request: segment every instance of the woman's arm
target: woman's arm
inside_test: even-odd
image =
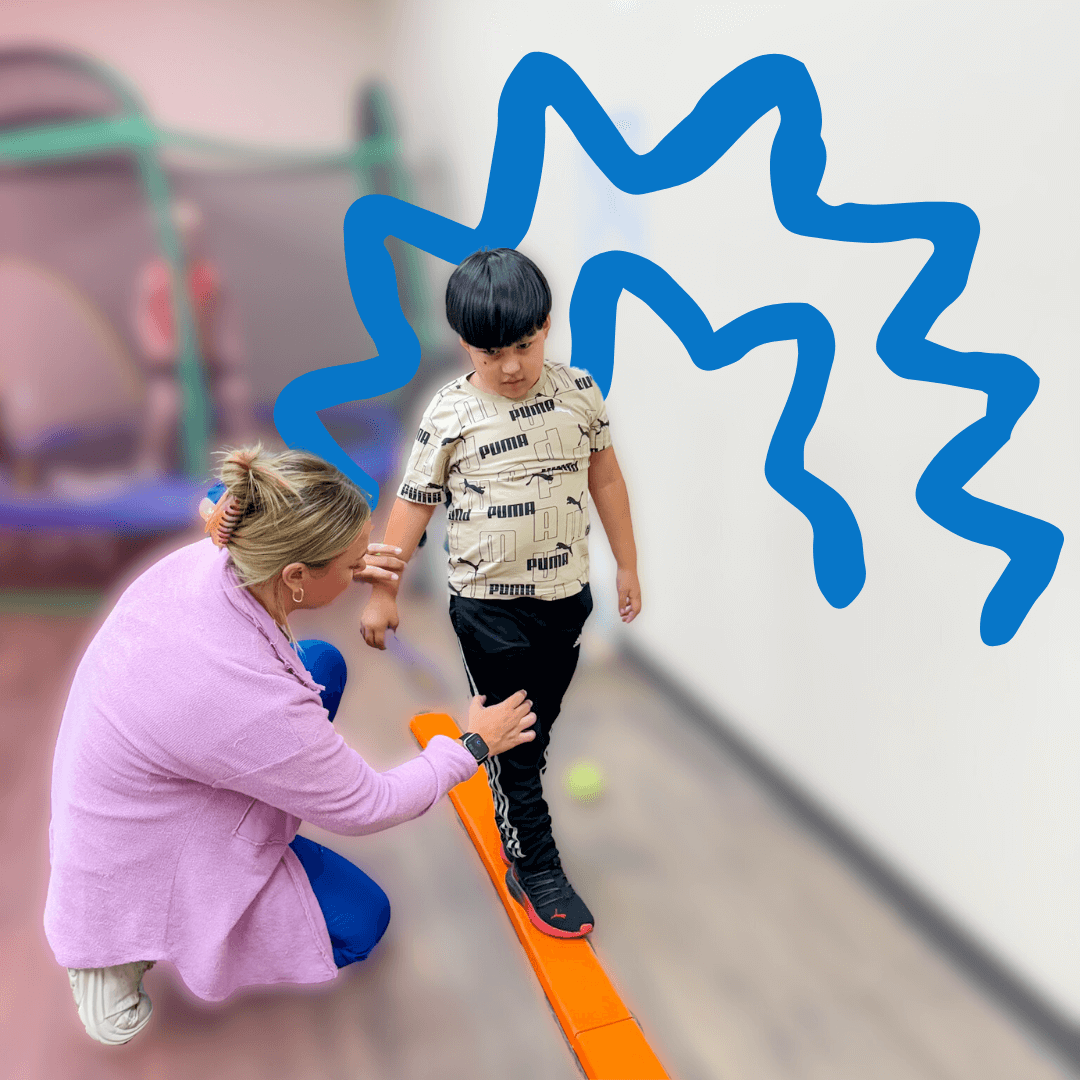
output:
[[[373,769],[354,751],[350,749],[324,718],[321,722],[328,728],[326,739],[258,771],[227,777],[216,786],[238,791],[338,835],[361,835],[377,832],[421,815],[452,787],[475,773],[476,763],[462,746],[447,738],[434,738],[421,754],[383,774]]]
[[[285,757],[260,767],[227,777],[213,785],[240,792],[327,830],[342,835],[359,835],[380,831],[423,814],[452,787],[475,774],[478,763],[458,741],[436,735],[422,753],[385,773],[374,770],[352,749],[326,719],[326,713],[308,698],[302,704],[303,716],[295,715],[289,725],[304,744]],[[469,728],[479,732],[495,753],[534,739],[532,704],[522,691],[494,707],[482,708],[482,699],[474,699],[470,708]]]

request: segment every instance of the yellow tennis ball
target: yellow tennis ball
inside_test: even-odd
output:
[[[580,761],[571,766],[566,772],[564,781],[567,791],[571,798],[581,802],[590,802],[596,800],[602,795],[604,788],[604,780],[600,771],[592,762]]]

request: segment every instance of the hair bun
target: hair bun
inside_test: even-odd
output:
[[[245,448],[234,451],[227,460],[248,472],[252,472],[257,461],[262,452],[262,446],[259,444],[254,447]]]

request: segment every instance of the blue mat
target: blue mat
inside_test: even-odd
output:
[[[0,527],[15,527],[62,531],[90,531],[158,533],[184,529],[199,523],[198,507],[207,490],[207,482],[198,483],[185,476],[154,480],[131,481],[118,489],[100,496],[88,495],[77,496],[19,492],[0,479]]]
[[[198,523],[198,505],[213,482],[210,477],[202,484],[182,476],[151,480],[132,480],[117,489],[101,495],[67,495],[19,492],[0,476],[0,526],[60,531],[97,531],[118,533],[161,533],[182,530]],[[381,484],[391,480],[401,439],[401,424],[390,411],[374,408],[352,415],[351,429],[343,433],[343,449],[356,460]]]

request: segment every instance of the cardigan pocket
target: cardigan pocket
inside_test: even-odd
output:
[[[281,810],[252,797],[248,804],[241,819],[233,831],[235,836],[257,846],[263,846],[273,844],[287,845],[295,832],[294,817]]]

